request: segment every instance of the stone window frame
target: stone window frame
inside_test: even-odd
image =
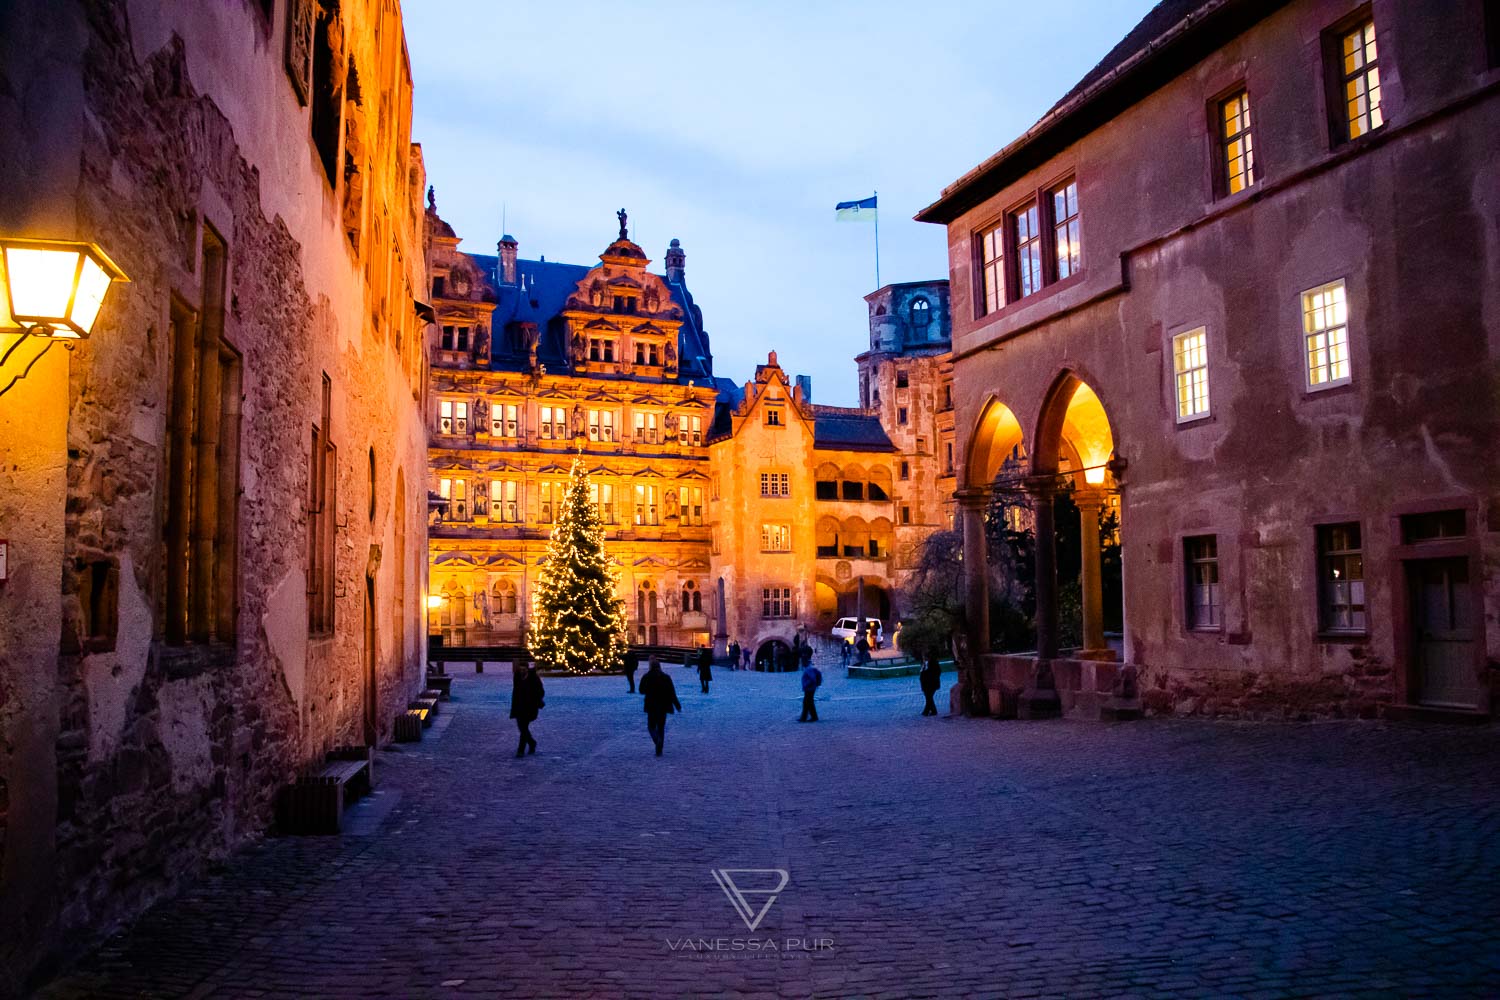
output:
[[[1364,140],[1380,131],[1389,120],[1382,92],[1371,105],[1368,100],[1372,74],[1375,92],[1381,91],[1379,50],[1384,45],[1383,33],[1375,22],[1371,4],[1366,3],[1324,30],[1321,36],[1323,70],[1330,149]],[[1361,83],[1366,101],[1365,110],[1358,115],[1370,123],[1357,135],[1351,127],[1355,119],[1349,117],[1348,87],[1357,80]],[[1358,52],[1359,65],[1349,69],[1343,48],[1348,40],[1357,35],[1365,35]],[[1376,58],[1368,59],[1372,48]]]
[[[795,617],[794,605],[791,586],[762,586],[762,608],[761,619],[766,620],[785,620]]]
[[[975,318],[980,319],[1044,292],[1053,286],[1078,279],[1087,271],[1087,258],[1082,246],[1082,187],[1077,170],[1069,166],[976,229],[974,263],[978,293],[975,297]],[[1061,221],[1071,225],[1070,244],[1077,246],[1076,267],[1070,263],[1068,275],[1060,274],[1057,257],[1057,227]],[[1035,287],[1023,293],[1021,269],[1021,249],[1034,247],[1038,255]],[[1074,213],[1061,220],[1056,217],[1054,193],[1074,187]],[[1021,241],[1018,229],[1018,219],[1027,219],[1026,239]],[[1036,234],[1031,235],[1029,214],[1035,211]]]
[[[1318,635],[1330,637],[1363,637],[1369,635],[1369,606],[1364,569],[1368,554],[1366,534],[1361,520],[1354,518],[1321,520],[1313,525],[1315,562],[1315,587]],[[1348,600],[1340,602],[1330,588],[1338,587],[1339,571],[1345,573],[1344,580],[1350,584]],[[1348,624],[1340,624],[1338,620],[1340,608],[1348,608]],[[1351,560],[1358,560],[1357,577],[1351,576]],[[1359,601],[1355,601],[1353,583],[1359,584]],[[1353,545],[1349,544],[1349,529],[1353,531]],[[1357,608],[1358,624],[1353,623]],[[1345,533],[1341,539],[1337,534],[1340,530]]]
[[[1172,365],[1173,404],[1176,423],[1180,425],[1193,423],[1212,417],[1212,396],[1209,378],[1210,364],[1208,349],[1208,331],[1206,326],[1200,326],[1172,335],[1169,354]],[[1188,390],[1187,399],[1195,406],[1201,394],[1201,409],[1184,410],[1184,387]],[[1196,349],[1187,344],[1191,340],[1202,341]]]
[[[791,532],[791,525],[786,523],[764,522],[761,526],[761,544],[760,551],[764,553],[788,553],[792,551]]]
[[[1255,129],[1247,81],[1242,78],[1212,97],[1208,103],[1209,131],[1211,138],[1214,164],[1212,194],[1216,200],[1232,197],[1253,189],[1262,177],[1255,142]],[[1239,176],[1235,172],[1236,159],[1242,161],[1244,169]],[[1228,116],[1231,104],[1238,104],[1233,121]],[[1235,187],[1236,175],[1245,179],[1239,187]],[[1235,151],[1235,143],[1242,143],[1239,152]]]
[[[1223,583],[1217,533],[1209,532],[1183,536],[1180,547],[1183,561],[1183,575],[1184,627],[1191,632],[1222,632],[1224,628],[1224,610]]]
[[[761,470],[760,475],[760,497],[765,498],[789,498],[791,494],[789,472],[773,470]]]
[[[619,422],[617,415],[619,411],[610,407],[590,407],[586,413],[588,438],[592,443],[601,441],[612,443],[617,441]]]
[[[1352,337],[1351,306],[1347,280],[1340,277],[1302,291],[1298,298],[1299,307],[1300,345],[1305,393],[1315,393],[1350,384],[1352,380]],[[1338,291],[1337,301],[1310,305],[1311,298]],[[1315,381],[1315,374],[1327,370],[1327,377]],[[1334,375],[1340,365],[1344,368],[1342,375]],[[1315,338],[1323,338],[1321,344],[1315,343]]]

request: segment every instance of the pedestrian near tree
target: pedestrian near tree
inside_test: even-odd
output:
[[[937,650],[929,650],[926,655],[926,663],[919,675],[920,686],[925,698],[925,704],[921,715],[926,716],[936,716],[938,711],[934,701],[935,694],[941,686],[941,669]]]
[[[697,661],[697,669],[703,694],[709,693],[712,676],[712,656],[710,648],[704,647],[699,650]]]
[[[628,649],[623,658],[623,670],[629,684],[629,693],[636,693],[635,677],[639,664],[639,654],[633,649]]]
[[[519,733],[519,740],[516,756],[521,757],[529,753],[534,754],[537,748],[537,742],[530,732],[530,726],[544,706],[544,686],[533,664],[528,664],[525,670],[514,682],[510,715],[516,722]]]
[[[803,703],[802,712],[799,722],[814,722],[819,721],[814,701],[816,691],[821,686],[822,680],[820,671],[809,662],[802,671],[801,682],[803,693]]]
[[[648,662],[648,671],[643,677],[639,686],[644,702],[644,710],[647,715],[649,732],[655,746],[657,756],[663,756],[666,716],[676,711],[681,711],[682,707],[675,692],[675,686],[669,675],[662,671],[658,656],[652,655]]]

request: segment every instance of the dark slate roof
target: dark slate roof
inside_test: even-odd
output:
[[[829,450],[894,451],[894,446],[874,413],[862,409],[814,405],[814,448]]]
[[[1094,129],[1107,122],[1261,20],[1287,4],[1291,0],[1161,0],[1124,38],[1044,115],[1022,135],[943,189],[940,198],[917,214],[917,221],[946,223],[995,194],[1022,174],[1039,166]]]
[[[519,329],[522,323],[534,323],[541,334],[537,358],[553,373],[562,373],[570,365],[566,326],[561,313],[579,283],[595,266],[517,259],[517,284],[502,284],[498,275],[498,256],[466,253],[485,278],[487,295],[497,303],[492,322],[491,369],[517,371],[525,370],[529,356]],[[700,381],[713,377],[710,339],[703,327],[702,313],[683,283],[668,282],[672,299],[684,312],[679,338],[679,381]]]

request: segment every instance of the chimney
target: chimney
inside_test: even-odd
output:
[[[665,255],[666,278],[669,282],[681,284],[685,283],[685,251],[683,251],[677,238],[673,238]]]
[[[499,270],[498,279],[503,284],[517,284],[517,262],[518,244],[512,236],[505,234],[498,243]]]
[[[812,377],[809,375],[800,374],[796,376],[796,384],[801,393],[802,401],[807,404],[812,402],[811,393]]]

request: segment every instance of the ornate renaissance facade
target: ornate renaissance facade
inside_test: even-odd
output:
[[[898,591],[925,533],[951,525],[951,394],[947,387],[948,314],[946,281],[887,286],[870,295],[871,349],[858,358],[865,404],[855,409],[811,403],[809,378],[789,378],[772,357],[744,387],[716,376],[702,315],[685,285],[685,253],[674,239],[666,254],[665,274],[657,275],[624,226],[593,267],[519,259],[516,240],[503,236],[493,257],[459,251],[459,239],[430,203],[428,215],[433,292],[440,333],[432,352],[430,407],[431,579],[430,633],[449,645],[508,646],[522,642],[532,589],[571,462],[578,455],[588,465],[636,644],[725,647],[731,639],[754,647],[825,629],[841,614],[865,613],[888,620],[899,611]]]

